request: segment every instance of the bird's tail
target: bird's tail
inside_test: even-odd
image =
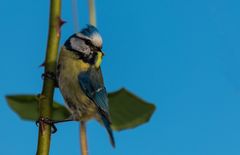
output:
[[[106,116],[102,114],[100,114],[101,116],[101,118],[105,127],[106,128],[109,135],[110,141],[113,147],[115,148],[115,142],[113,134],[112,129],[110,125],[111,123],[107,117],[106,119]]]

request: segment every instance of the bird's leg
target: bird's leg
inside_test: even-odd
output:
[[[74,121],[74,119],[70,116],[69,118],[62,120],[52,120],[48,118],[40,117],[38,121],[36,121],[36,123],[37,127],[39,123],[44,123],[50,125],[52,130],[51,131],[52,135],[53,134],[57,132],[57,129],[55,125],[57,123],[61,123],[70,121]]]
[[[39,120],[38,120],[35,122],[37,126],[40,124],[44,123],[50,125],[51,127],[51,133],[54,134],[57,130],[57,129],[54,123],[52,122],[55,122],[50,119],[42,117],[40,117]],[[42,126],[43,128],[43,125]]]
[[[60,86],[58,84],[57,78],[55,73],[46,71],[46,72],[42,74],[42,78],[45,78],[43,77],[53,80],[55,83],[55,87],[56,87]]]

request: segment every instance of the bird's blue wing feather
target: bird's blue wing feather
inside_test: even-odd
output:
[[[80,86],[86,95],[95,103],[98,108],[98,111],[101,117],[102,121],[104,125],[107,130],[110,137],[111,143],[114,147],[115,145],[114,138],[112,132],[112,130],[110,126],[111,123],[109,113],[108,101],[106,89],[104,86],[102,76],[101,70],[93,68],[94,69],[90,69],[86,72],[83,72],[79,74],[78,78]]]
[[[79,83],[82,89],[89,98],[95,103],[98,108],[103,111],[108,115],[109,115],[109,111],[107,94],[106,89],[104,86],[103,81],[101,77],[101,72],[95,69],[91,69],[93,70],[88,70],[90,71],[80,73],[78,77]]]

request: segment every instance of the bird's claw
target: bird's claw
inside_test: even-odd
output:
[[[55,86],[58,87],[58,83],[57,78],[55,73],[46,71],[47,72],[43,73],[41,77],[42,77],[43,80],[44,78],[44,77],[54,81],[55,82]]]
[[[55,73],[46,71],[46,72],[42,74],[42,78],[46,77],[47,78],[55,81],[56,79],[56,77]]]
[[[39,120],[38,120],[35,122],[37,127],[38,126],[39,126],[40,123],[44,123],[50,125],[51,127],[51,133],[53,134],[57,132],[57,129],[54,123],[56,123],[54,121],[48,118],[40,117]]]

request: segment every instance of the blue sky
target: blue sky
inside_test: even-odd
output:
[[[88,137],[90,154],[99,155],[105,154],[126,155],[136,154],[141,155],[151,154],[162,155],[230,155],[240,154],[240,127],[239,123],[240,113],[240,74],[239,70],[240,60],[240,31],[239,8],[240,2],[236,0],[186,0],[182,1],[176,0],[162,0],[142,1],[137,0],[105,1],[96,1],[98,26],[104,40],[104,50],[106,54],[102,65],[106,86],[109,91],[114,91],[124,86],[139,96],[148,101],[156,104],[157,109],[149,123],[134,129],[119,132],[115,132],[117,147],[112,149],[105,130],[94,121],[88,122]],[[30,155],[35,154],[37,142],[37,129],[34,123],[20,120],[17,115],[9,109],[4,98],[5,94],[40,93],[42,85],[41,75],[43,71],[39,66],[44,60],[47,39],[48,25],[49,1],[15,0],[9,1],[5,0],[0,2],[1,23],[0,28],[1,35],[0,39],[1,43],[0,49],[1,53],[0,62],[1,67],[0,88],[0,114],[1,118],[0,125],[0,153],[9,155],[22,154]],[[57,126],[59,131],[52,136],[51,154],[65,155],[70,154],[79,154],[79,123],[65,123]],[[63,26],[61,44],[74,32],[72,19],[71,4],[69,0],[63,0],[62,16],[68,23]],[[78,1],[80,28],[84,27],[88,22],[87,0]],[[64,102],[58,90],[55,96],[56,101]]]

